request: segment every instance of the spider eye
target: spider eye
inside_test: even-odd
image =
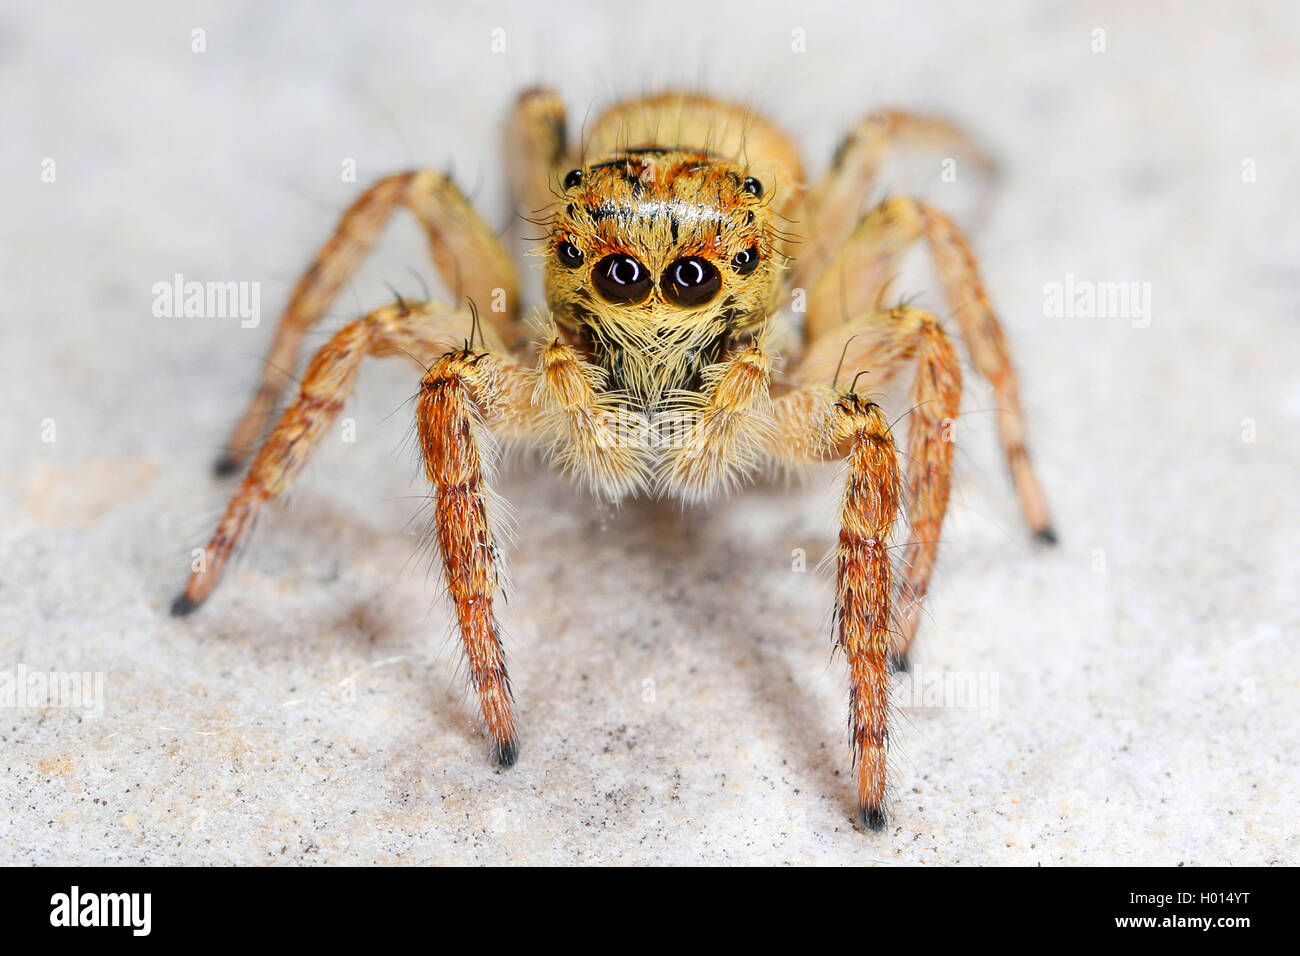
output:
[[[583,175],[581,169],[574,169],[567,173],[563,181],[563,187],[566,191],[579,185],[582,181]]]
[[[648,295],[652,286],[652,279],[647,269],[636,258],[623,254],[611,254],[600,260],[593,269],[592,278],[595,288],[603,298],[612,303],[628,303],[639,302]]]
[[[661,285],[667,298],[678,305],[690,307],[700,306],[712,299],[721,287],[721,277],[716,267],[706,259],[695,257],[683,257],[670,264],[665,271],[661,281]]]
[[[753,177],[747,177],[743,182],[742,187],[745,191],[750,193],[757,198],[761,198],[763,194],[764,190],[763,186],[759,180]]]
[[[735,272],[743,276],[752,273],[759,263],[759,256],[757,246],[752,246],[737,254],[732,260],[731,264]]]
[[[556,248],[557,257],[562,264],[569,268],[575,268],[581,265],[584,259],[582,251],[571,242],[566,240],[560,243]]]

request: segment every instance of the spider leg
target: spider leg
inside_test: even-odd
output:
[[[796,287],[807,288],[852,231],[859,218],[862,208],[876,185],[878,174],[892,146],[953,149],[971,158],[978,168],[990,175],[995,172],[994,163],[963,130],[943,118],[913,114],[898,110],[881,110],[868,115],[850,131],[837,149],[831,168],[808,194],[806,246],[801,252],[792,283]]]
[[[505,331],[516,319],[518,307],[517,277],[506,250],[447,176],[432,170],[399,173],[376,182],[344,212],[332,238],[325,244],[297,284],[279,321],[257,390],[235,426],[215,469],[220,476],[239,470],[261,433],[292,376],[304,335],[320,319],[384,231],[393,210],[403,205],[415,215],[427,234],[435,266],[459,303],[465,298],[477,302],[483,314]]]
[[[564,166],[572,161],[568,150],[565,107],[560,95],[549,89],[538,87],[524,91],[517,99],[507,127],[507,158],[512,197],[516,213],[525,220],[543,220],[549,217],[549,208],[555,204],[560,186],[559,178],[567,172]]]
[[[871,370],[873,386],[882,386],[904,369],[914,369],[911,388],[905,470],[907,511],[911,532],[900,563],[903,589],[894,653],[894,666],[906,670],[907,656],[919,626],[922,607],[933,571],[950,492],[954,433],[951,427],[959,415],[962,385],[960,364],[950,338],[932,315],[916,308],[901,305],[885,313],[872,313],[828,331],[810,345],[803,363],[794,373],[794,380],[812,385],[830,383],[841,364],[848,376],[859,370]]]
[[[1055,542],[1046,501],[1027,452],[1025,426],[1017,381],[1002,328],[984,289],[975,258],[964,236],[945,214],[928,204],[909,198],[893,198],[877,206],[861,222],[817,280],[808,297],[807,333],[813,341],[847,316],[877,308],[901,256],[916,240],[926,239],[947,300],[960,327],[976,371],[991,383],[997,408],[1000,440],[1026,521],[1037,538],[1050,544]]]
[[[837,646],[845,652],[849,666],[850,690],[849,727],[860,820],[868,829],[882,830],[886,820],[888,680],[891,649],[891,572],[889,546],[899,506],[900,490],[896,448],[881,408],[852,393],[825,386],[810,386],[784,394],[774,402],[775,433],[771,450],[775,458],[790,461],[844,457],[849,467],[839,511],[840,534],[835,550],[836,590],[834,621]]]
[[[194,572],[172,607],[173,615],[186,615],[202,604],[218,583],[230,556],[248,535],[265,502],[284,493],[299,474],[353,389],[363,357],[406,354],[423,363],[465,341],[472,321],[467,312],[436,305],[387,306],[345,326],[322,347],[309,365],[296,400],[286,409],[260,449],[250,469],[229,504],[206,549],[204,570]]]
[[[442,559],[446,582],[466,653],[472,680],[491,741],[493,758],[500,767],[514,764],[518,750],[511,690],[492,600],[502,587],[502,567],[489,505],[491,492],[488,483],[497,450],[488,428],[527,401],[521,367],[491,354],[467,349],[442,356],[424,376],[418,401],[417,426],[427,476],[435,491],[433,526]]]

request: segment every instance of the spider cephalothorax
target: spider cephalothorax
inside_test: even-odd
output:
[[[704,152],[660,147],[633,147],[620,154],[568,172],[563,178],[561,202],[552,220],[546,268],[548,304],[557,323],[588,358],[608,372],[607,387],[653,407],[671,391],[699,392],[703,370],[746,341],[770,319],[785,261],[773,229],[761,182],[733,163]]]
[[[563,104],[553,92],[536,88],[520,96],[510,127],[508,154],[520,214],[544,223],[548,315],[531,322],[520,310],[516,269],[500,242],[447,177],[427,169],[381,179],[356,201],[298,284],[280,322],[261,384],[217,464],[220,475],[240,468],[288,382],[305,333],[321,318],[399,206],[411,210],[428,234],[435,264],[458,305],[397,302],[346,325],[317,353],[302,376],[300,392],[266,438],[172,612],[186,615],[207,598],[265,502],[286,491],[341,408],[366,356],[409,355],[424,369],[416,404],[420,454],[432,491],[432,533],[495,761],[510,766],[519,755],[513,705],[495,609],[504,576],[490,480],[500,437],[538,447],[584,488],[613,501],[641,491],[698,503],[764,468],[840,460],[846,465],[835,546],[835,640],[849,664],[851,753],[860,821],[874,830],[884,826],[889,667],[905,665],[933,568],[950,490],[953,423],[960,410],[961,370],[948,334],[933,315],[907,305],[882,305],[899,258],[918,240],[927,243],[977,372],[991,381],[1004,451],[1029,525],[1050,541],[1047,510],[1026,450],[1018,390],[1003,336],[964,236],[942,212],[916,199],[894,197],[861,214],[884,154],[894,142],[924,140],[970,150],[969,141],[943,121],[890,111],[871,114],[856,127],[820,182],[806,191],[798,151],[781,129],[744,107],[691,94],[667,94],[618,105],[595,120],[579,155],[567,147]],[[871,369],[873,391],[904,372],[910,379],[906,450],[900,456],[888,417],[855,388],[863,369]],[[784,369],[775,359],[780,307],[788,292],[800,301],[794,355]]]

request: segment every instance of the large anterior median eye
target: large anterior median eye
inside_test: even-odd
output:
[[[597,292],[606,300],[613,303],[632,303],[640,301],[648,295],[652,286],[652,279],[647,269],[636,258],[623,254],[611,254],[600,260],[592,269],[592,279]]]
[[[670,264],[662,275],[661,284],[665,297],[679,305],[690,307],[703,305],[716,295],[721,286],[721,277],[715,266],[707,260],[699,257],[683,257]]]

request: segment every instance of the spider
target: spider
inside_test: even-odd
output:
[[[891,670],[905,668],[933,567],[950,490],[952,421],[958,416],[963,377],[951,339],[934,315],[908,305],[883,306],[903,252],[924,239],[975,368],[993,386],[1002,445],[1029,529],[1046,542],[1054,541],[1045,501],[1026,450],[1021,404],[1004,337],[965,237],[944,213],[920,200],[894,196],[859,216],[886,155],[894,146],[951,144],[981,155],[955,125],[897,110],[870,113],[849,132],[825,176],[808,190],[795,144],[776,125],[745,107],[698,94],[667,93],[617,104],[595,120],[578,151],[566,141],[566,108],[556,92],[537,87],[519,95],[508,124],[507,145],[513,201],[544,226],[546,313],[524,320],[511,256],[447,176],[428,169],[380,179],[353,203],[295,288],[277,329],[261,381],[215,468],[220,475],[238,471],[280,402],[306,333],[320,319],[400,206],[412,212],[427,233],[435,266],[460,304],[395,302],[344,326],[311,359],[297,395],[265,438],[172,613],[189,614],[209,596],[264,504],[286,492],[348,397],[365,356],[410,356],[425,369],[415,403],[419,452],[433,494],[431,527],[495,763],[510,767],[518,756],[518,738],[495,604],[502,588],[501,517],[492,506],[491,475],[503,440],[539,448],[579,486],[611,503],[641,493],[695,504],[732,489],[757,470],[837,460],[847,463],[834,548],[834,638],[848,662],[851,755],[860,824],[877,831],[886,825],[888,687]],[[869,369],[877,386],[909,372],[911,385],[905,452],[901,456],[883,410],[857,390],[858,375]],[[898,526],[909,523],[911,537],[894,544]]]

